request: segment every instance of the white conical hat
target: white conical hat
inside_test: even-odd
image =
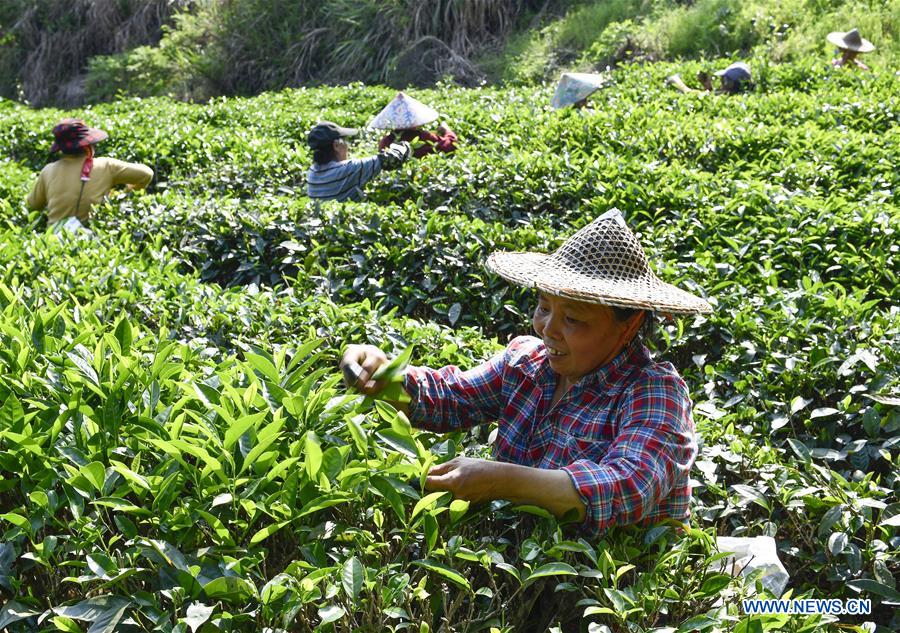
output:
[[[666,313],[681,313],[686,314],[712,312],[712,307],[706,300],[660,280],[651,270],[642,247],[618,210],[612,209],[572,235],[552,254],[528,252],[493,252],[486,262],[487,269],[515,284],[539,290],[549,294],[586,302],[628,308],[644,309]]]
[[[439,114],[435,110],[400,91],[395,98],[368,124],[369,128],[390,130],[399,129],[408,129],[432,122],[439,118]]]
[[[556,109],[562,108],[573,104],[585,98],[603,86],[604,82],[603,76],[598,74],[576,73],[564,73],[560,79],[550,105]]]

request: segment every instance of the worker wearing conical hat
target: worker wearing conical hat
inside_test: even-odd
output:
[[[551,100],[551,106],[555,109],[560,109],[569,106],[579,109],[586,107],[588,97],[595,92],[605,84],[605,80],[602,75],[582,73],[564,73],[558,83],[554,95]]]
[[[640,243],[617,210],[610,210],[571,236],[552,254],[529,252],[497,252],[488,257],[486,268],[512,283],[537,291],[532,323],[535,336],[515,337],[503,351],[474,369],[407,367],[402,382],[410,402],[400,404],[414,426],[437,432],[448,432],[498,422],[497,436],[493,444],[494,460],[459,457],[432,467],[425,488],[451,491],[456,497],[478,502],[500,499],[540,506],[560,517],[571,514],[580,517],[584,530],[595,533],[615,525],[654,523],[667,518],[684,520],[688,517],[691,494],[689,470],[698,452],[688,387],[670,363],[655,361],[642,341],[642,331],[654,313],[700,313],[712,311],[708,301],[660,280],[651,270]],[[379,348],[369,345],[350,345],[340,360],[347,384],[376,396],[387,386],[371,377],[389,360]]]
[[[396,142],[401,141],[410,143],[413,148],[413,156],[417,158],[437,152],[449,153],[456,149],[457,136],[445,123],[440,124],[435,133],[422,129],[423,126],[433,122],[439,118],[438,113],[432,108],[402,92],[401,92],[369,123],[368,128],[390,130],[379,142],[379,149],[383,149]]]
[[[859,59],[859,55],[867,53],[875,50],[875,46],[868,40],[862,38],[857,28],[854,28],[846,32],[830,32],[826,38],[828,42],[836,46],[839,50],[839,54],[832,61],[833,67],[851,67],[858,68],[862,70],[869,70],[869,67]]]

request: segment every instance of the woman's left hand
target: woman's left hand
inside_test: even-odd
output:
[[[490,501],[496,499],[506,499],[514,503],[535,505],[545,508],[558,517],[563,517],[574,508],[580,521],[585,517],[586,507],[567,472],[560,469],[544,469],[503,462],[465,457],[458,457],[431,468],[425,481],[425,488],[431,490],[450,491],[455,497],[475,503]]]
[[[495,485],[498,479],[498,462],[482,459],[463,457],[457,457],[451,460],[435,466],[430,470],[425,482],[425,489],[450,491],[455,497],[476,503],[493,500],[497,498]]]

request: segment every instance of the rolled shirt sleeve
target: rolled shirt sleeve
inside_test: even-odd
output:
[[[619,429],[605,456],[598,462],[582,459],[564,467],[586,507],[585,528],[594,533],[611,526],[639,523],[671,492],[675,482],[685,480],[698,451],[691,413],[691,404],[684,381],[674,376],[655,376],[649,381],[636,384],[624,394],[617,416]],[[690,497],[688,488],[684,511]]]

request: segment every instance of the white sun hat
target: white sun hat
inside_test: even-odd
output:
[[[861,37],[858,29],[855,28],[847,32],[832,32],[828,34],[826,38],[828,42],[841,49],[853,51],[861,53],[867,53],[872,51],[876,48],[873,43]]]
[[[366,126],[373,129],[395,130],[412,128],[432,122],[439,118],[438,112],[421,102],[400,91],[395,98]]]
[[[604,85],[605,81],[604,77],[598,74],[576,73],[564,73],[560,79],[551,102],[552,108],[559,109],[574,104],[589,96]]]
[[[525,252],[496,252],[490,255],[486,262],[487,269],[515,284],[541,291],[553,295],[590,303],[671,313],[691,314],[712,312],[712,307],[707,301],[661,280],[651,271],[642,247],[618,210],[612,209],[572,235],[552,254]]]

